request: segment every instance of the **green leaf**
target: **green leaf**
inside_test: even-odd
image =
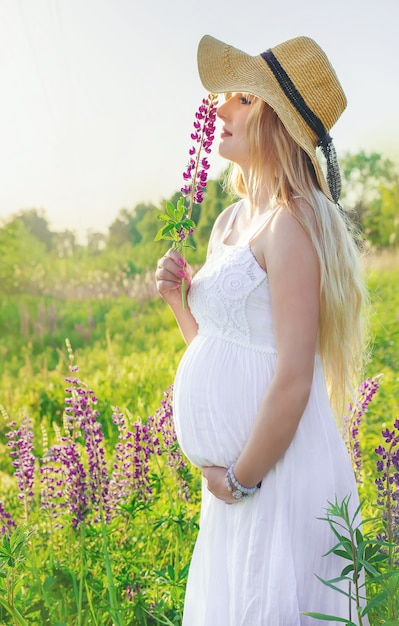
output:
[[[368,560],[373,563],[377,563],[385,561],[388,561],[388,555],[386,554],[379,553]]]
[[[176,224],[167,224],[162,230],[162,231],[164,235],[170,232],[175,229]]]
[[[175,208],[173,204],[169,201],[167,201],[166,204],[166,211],[170,218],[172,218],[172,220],[175,220]]]
[[[348,538],[343,536],[342,535],[341,540],[342,545],[347,552],[347,553],[352,555],[352,545],[353,547],[352,541]]]
[[[11,550],[10,543],[7,536],[5,535],[3,535],[3,545],[1,549],[0,547],[0,555],[5,556],[11,554]]]
[[[365,558],[367,558],[367,560],[371,560],[371,559],[378,551],[380,547],[379,546],[379,545],[368,544],[365,550]],[[379,555],[382,556],[384,555]]]
[[[171,219],[169,215],[165,213],[161,213],[156,215],[156,219],[160,220],[161,221],[170,221],[170,219]]]
[[[325,621],[334,621],[344,623],[348,626],[356,626],[356,624],[346,618],[343,618],[324,614],[311,612],[304,612],[303,615]]]
[[[352,562],[352,554],[351,552],[349,553],[346,551],[339,549],[333,550],[333,552],[336,555],[348,560],[351,560]]]
[[[179,211],[183,211],[184,212],[186,210],[185,205],[185,200],[183,196],[180,196],[177,203],[177,207]]]
[[[372,566],[369,562],[363,560],[359,560],[359,561],[368,572],[375,576],[379,574],[378,570]]]
[[[325,585],[334,590],[344,595],[349,598],[354,599],[353,595],[351,594],[339,587],[335,584],[333,583],[342,582],[347,580],[351,580],[344,576],[343,576],[327,581],[316,575],[316,578]]]
[[[196,226],[195,222],[193,220],[186,218],[181,222],[182,226],[183,226],[188,229],[191,228],[195,228]]]
[[[160,241],[163,237],[163,228],[161,228],[157,233],[155,237],[154,236],[154,241]]]
[[[190,565],[190,563],[187,563],[187,564],[183,566],[178,577],[178,581],[180,582],[184,580],[186,580],[188,573]]]
[[[166,239],[168,238],[164,236],[175,228],[175,224],[171,223],[170,223],[165,226],[159,230],[154,239],[154,241],[158,241],[162,239]]]
[[[342,576],[348,576],[346,575],[353,571],[354,571],[354,565],[352,564],[350,564],[343,569],[341,573]]]
[[[356,528],[356,529],[355,533],[356,539],[358,546],[364,542],[363,536],[359,528]]]
[[[371,610],[372,610],[376,607],[378,607],[385,606],[387,600],[388,594],[386,590],[384,590],[372,598],[368,600],[367,605],[364,610],[364,614],[366,614]]]
[[[7,601],[0,597],[0,605],[2,605],[5,610],[11,615],[12,615],[14,619],[14,623],[19,625],[22,626],[28,626],[28,623],[17,609],[9,604]]]
[[[43,589],[46,591],[48,591],[53,587],[56,582],[56,580],[53,576],[49,575],[48,575],[45,580],[43,585]]]
[[[184,216],[186,212],[185,207],[180,207],[182,208],[176,207],[174,213],[174,217],[176,221],[180,221]]]

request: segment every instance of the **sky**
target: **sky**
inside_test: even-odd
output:
[[[33,208],[44,212],[51,230],[72,230],[81,238],[88,232],[105,232],[123,208],[131,209],[141,202],[159,204],[180,188],[191,142],[190,135],[195,112],[206,93],[198,78],[196,59],[198,42],[204,34],[209,34],[254,55],[297,35],[311,36],[325,50],[337,73],[348,99],[348,107],[332,132],[338,154],[376,151],[399,164],[399,86],[397,63],[399,56],[398,18],[399,4],[397,0],[280,0],[203,0],[196,2],[180,0],[0,0],[0,223],[19,211]],[[215,179],[226,165],[213,149],[210,177]]]

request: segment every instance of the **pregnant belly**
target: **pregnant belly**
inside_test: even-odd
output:
[[[197,336],[185,353],[178,368],[174,385],[174,417],[176,430],[180,446],[187,457],[195,466],[218,465],[226,467],[238,457],[247,439],[261,400],[273,375],[276,355],[257,352],[217,338]]]

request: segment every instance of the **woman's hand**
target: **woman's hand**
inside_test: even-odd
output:
[[[181,282],[184,278],[185,286],[186,295],[191,285],[192,273],[191,268],[186,262],[182,256],[178,251],[171,248],[167,252],[158,262],[155,277],[157,290],[161,297],[171,306],[181,303],[182,299],[181,290]]]
[[[188,306],[184,307],[182,295],[182,278],[184,281],[185,294],[186,296],[191,286],[192,276],[192,272],[191,268],[177,250],[171,248],[158,262],[155,274],[156,286],[159,294],[171,308],[174,314],[181,333],[187,345],[197,336],[198,330],[198,325]]]
[[[208,490],[216,497],[228,504],[233,504],[240,501],[233,497],[231,493],[227,488],[225,481],[225,477],[227,470],[227,468],[216,466],[207,466],[202,469],[202,474],[206,481]]]

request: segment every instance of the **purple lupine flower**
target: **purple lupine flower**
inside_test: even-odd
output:
[[[368,406],[379,387],[379,381],[381,374],[372,378],[368,378],[363,381],[360,386],[357,393],[357,397],[354,403],[350,403],[348,407],[348,412],[344,419],[343,434],[348,450],[350,454],[357,482],[362,482],[361,474],[362,470],[359,436],[359,431],[362,417],[368,411]]]
[[[207,170],[211,167],[206,157],[200,158],[203,150],[206,154],[210,154],[216,126],[217,97],[211,94],[208,98],[204,98],[198,111],[195,115],[194,128],[194,133],[191,134],[191,139],[197,143],[197,146],[192,146],[189,151],[190,158],[186,169],[183,173],[183,179],[189,182],[181,188],[181,192],[185,197],[190,196],[190,206],[188,210],[188,215],[190,215],[193,203],[200,204],[203,200],[203,196],[207,182]]]
[[[56,463],[49,450],[44,458],[42,460],[42,464],[39,472],[40,476],[41,496],[41,502],[42,508],[50,513],[51,517],[56,518],[59,509],[61,509],[63,504],[61,500],[63,491],[64,481],[61,473],[62,469]]]
[[[164,393],[164,398],[161,403],[161,407],[155,412],[154,416],[150,417],[148,421],[154,431],[158,436],[154,441],[159,441],[159,435],[163,442],[163,448],[167,456],[167,465],[175,471],[180,481],[180,491],[185,499],[188,500],[189,494],[189,488],[188,483],[185,479],[185,474],[187,467],[184,461],[181,450],[178,443],[173,418],[173,386],[169,386]],[[161,444],[158,443],[157,454],[162,454]]]
[[[10,450],[10,454],[17,479],[19,491],[18,498],[23,502],[25,519],[28,520],[34,495],[34,476],[36,459],[33,453],[33,441],[34,437],[31,419],[27,417],[22,420],[20,426],[14,421],[9,425],[14,429],[5,434],[8,441],[7,445]]]
[[[89,498],[86,472],[82,462],[77,444],[68,436],[61,438],[61,443],[50,448],[47,453],[40,471],[41,477],[41,487],[42,507],[54,517],[67,510],[71,516],[72,527],[76,529],[87,517],[89,510]]]
[[[375,450],[378,457],[377,464],[377,471],[379,475],[375,481],[378,492],[378,497],[377,502],[383,509],[383,516],[386,526],[386,534],[380,539],[386,539],[391,543],[395,542],[397,545],[399,540],[399,420],[395,420],[392,431],[386,428],[382,431],[385,445],[378,446]],[[399,552],[399,545],[395,551]]]
[[[211,146],[214,139],[217,105],[217,98],[216,94],[210,94],[208,98],[204,98],[195,117],[194,126],[194,131],[191,135],[192,140],[197,143],[189,149],[189,162],[183,174],[184,185],[181,189],[181,195],[175,207],[171,202],[166,202],[166,212],[157,215],[157,219],[164,222],[164,226],[157,232],[154,241],[165,239],[172,242],[172,248],[181,251],[190,244],[185,243],[189,236],[193,234],[196,225],[191,218],[194,203],[198,204],[202,203],[207,183],[209,163],[206,157],[201,157],[202,151],[209,155],[211,151]],[[182,302],[184,310],[186,307],[184,275],[181,279]],[[188,207],[184,202],[188,197]]]
[[[0,501],[0,534],[9,536],[17,526],[16,522],[13,519],[10,513],[5,510],[4,505],[2,501]]]
[[[87,481],[87,475],[82,463],[80,454],[76,443],[72,441],[64,441],[65,445],[59,447],[58,453],[58,457],[64,469],[65,475],[65,501],[72,516],[72,524],[75,529],[80,523],[85,520],[89,511],[89,501]]]
[[[115,447],[114,463],[109,488],[109,497],[112,509],[115,514],[117,505],[130,498],[134,495],[142,500],[147,500],[152,494],[152,490],[149,477],[150,465],[150,458],[154,451],[154,441],[149,427],[140,421],[134,423],[130,431],[127,426],[124,414],[115,409],[113,416],[113,420],[119,431],[118,441]]]
[[[113,470],[110,483],[110,500],[115,511],[118,504],[134,495],[142,500],[147,500],[153,494],[150,479],[150,469],[151,457],[155,455],[159,457],[166,453],[167,465],[175,471],[181,485],[180,491],[184,497],[188,499],[189,490],[187,482],[184,477],[187,468],[178,445],[173,421],[172,398],[172,385],[164,393],[165,397],[162,401],[161,406],[146,422],[136,421],[129,430],[124,414],[115,409],[113,416],[113,420],[119,431],[118,441],[115,447]]]
[[[132,495],[133,475],[133,456],[132,452],[134,447],[133,438],[133,433],[128,430],[124,414],[115,407],[112,417],[114,423],[117,427],[119,432],[118,439],[115,450],[113,466],[109,488],[109,495],[113,512],[116,512],[118,505],[127,500]]]
[[[153,450],[149,427],[137,420],[133,426],[133,447],[132,451],[133,455],[133,480],[132,482],[134,491],[144,500],[153,494],[149,478],[149,460]]]
[[[204,98],[195,116],[194,131],[191,135],[191,139],[197,143],[189,149],[189,158],[187,166],[182,175],[184,184],[180,191],[182,195],[177,204],[177,216],[163,214],[156,216],[162,221],[166,221],[166,226],[156,235],[156,240],[164,238],[173,240],[173,246],[180,250],[184,247],[184,242],[194,231],[195,224],[191,219],[193,204],[200,204],[203,200],[208,178],[208,172],[210,165],[207,156],[203,157],[202,153],[210,154],[216,126],[217,96],[211,93],[208,98]],[[188,206],[185,205],[185,198],[188,198]]]
[[[109,479],[103,442],[104,438],[101,424],[98,420],[99,414],[95,407],[98,401],[93,391],[89,389],[77,378],[67,378],[66,380],[71,386],[65,390],[71,394],[68,399],[68,419],[72,430],[77,422],[83,437],[88,460],[88,466],[90,495],[91,505],[99,520],[100,512],[104,512],[106,522],[110,520],[109,485]]]

